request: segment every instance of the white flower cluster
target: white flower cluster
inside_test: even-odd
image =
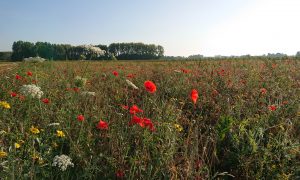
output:
[[[23,85],[20,90],[21,93],[26,96],[30,96],[34,98],[38,98],[40,99],[43,94],[43,91],[41,91],[41,88],[33,84],[29,84],[31,85]]]
[[[130,80],[126,79],[127,84],[133,88],[135,89],[139,89],[136,85],[131,82]]]
[[[33,63],[38,62],[43,62],[46,60],[44,58],[38,57],[30,57],[28,58],[24,58],[24,61],[27,62],[35,62]]]
[[[94,92],[84,91],[80,93],[82,94],[80,95],[85,96],[94,96],[97,94]]]
[[[92,45],[81,45],[80,47],[84,48],[85,50],[86,51],[90,53],[100,55],[104,55],[105,53],[105,51],[98,47],[96,47]]]
[[[74,167],[74,165],[71,161],[71,158],[68,156],[63,154],[59,156],[57,155],[55,156],[53,160],[52,166],[55,166],[61,169],[61,171],[65,171],[66,170],[68,166]]]

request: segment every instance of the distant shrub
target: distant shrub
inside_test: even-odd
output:
[[[12,52],[0,52],[0,60],[10,60],[11,58]]]

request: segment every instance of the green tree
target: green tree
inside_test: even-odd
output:
[[[46,59],[53,59],[54,55],[54,50],[53,45],[47,42],[37,42],[35,45],[35,47],[36,55]]]
[[[115,56],[119,59],[130,59],[134,60],[139,59],[157,59],[163,56],[164,52],[164,50],[162,46],[158,45],[158,46],[153,44],[133,43],[113,43],[109,45],[108,49],[109,53],[113,54]]]
[[[14,42],[12,47],[13,51],[12,56],[12,60],[17,61],[23,60],[25,58],[30,57],[34,57],[36,53],[35,52],[35,48],[34,44],[29,42],[17,41],[18,42]]]

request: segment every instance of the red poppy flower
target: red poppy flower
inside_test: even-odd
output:
[[[10,93],[11,97],[16,97],[17,95],[17,93],[13,92]]]
[[[262,95],[266,94],[267,90],[265,88],[261,88],[260,91]]]
[[[194,89],[191,91],[191,92],[190,96],[194,104],[196,104],[196,102],[199,96],[198,95],[198,91]]]
[[[42,98],[42,102],[45,104],[49,104],[50,102],[48,98],[44,98],[43,100]]]
[[[79,92],[81,90],[77,87],[74,87],[73,90],[75,92]]]
[[[147,128],[151,131],[155,131],[155,128],[151,120],[147,118],[141,118],[137,116],[134,115],[132,118],[132,119],[129,123],[130,127],[132,125],[138,124],[138,125],[143,128]]]
[[[274,105],[271,105],[267,108],[271,111],[274,111],[278,108]]]
[[[15,78],[18,80],[20,80],[22,77],[20,75],[16,74]]]
[[[145,127],[148,127],[150,131],[155,131],[154,125],[153,124],[151,120],[147,118],[143,118],[143,122]]]
[[[81,114],[77,116],[77,120],[80,121],[80,122],[85,120],[84,116]]]
[[[145,126],[142,118],[140,118],[134,115],[132,118],[132,119],[129,123],[129,125],[139,124],[142,128],[143,127]]]
[[[108,128],[108,124],[104,121],[100,120],[97,125],[97,129],[107,130]]]
[[[28,76],[32,76],[34,74],[30,71],[28,71],[27,74]]]
[[[125,175],[124,171],[120,170],[119,169],[116,173],[116,177],[119,178],[123,178]]]
[[[137,105],[133,105],[130,109],[130,111],[129,109],[130,114],[135,114],[141,112],[143,112],[143,110],[139,109]]]
[[[145,87],[148,92],[153,93],[156,91],[156,86],[153,82],[148,80],[149,81],[145,81],[144,84]]]
[[[181,68],[181,71],[186,74],[189,73],[189,70]]]
[[[117,71],[113,71],[113,75],[116,76],[118,76],[119,75]]]

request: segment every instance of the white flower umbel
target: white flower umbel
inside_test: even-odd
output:
[[[65,171],[66,170],[68,166],[74,167],[74,165],[71,161],[71,158],[68,156],[63,154],[59,156],[57,155],[55,156],[53,160],[52,166],[56,166],[56,167],[60,168],[61,171]]]
[[[31,97],[40,99],[43,94],[43,91],[41,91],[41,88],[33,84],[29,85],[23,85],[20,90],[21,93],[26,96],[31,96]]]
[[[94,96],[97,94],[94,92],[84,91],[80,93],[82,94],[80,95],[85,96]]]
[[[89,53],[94,54],[98,56],[101,56],[105,54],[105,51],[98,47],[96,47],[92,45],[80,45],[82,46],[78,46],[84,49],[86,55],[87,54],[91,54]]]
[[[34,62],[32,63],[44,62],[46,59],[39,57],[30,57],[28,58],[24,58],[24,61],[27,62]]]
[[[136,89],[140,89],[138,87],[129,80],[126,79],[127,84],[133,88]]]

